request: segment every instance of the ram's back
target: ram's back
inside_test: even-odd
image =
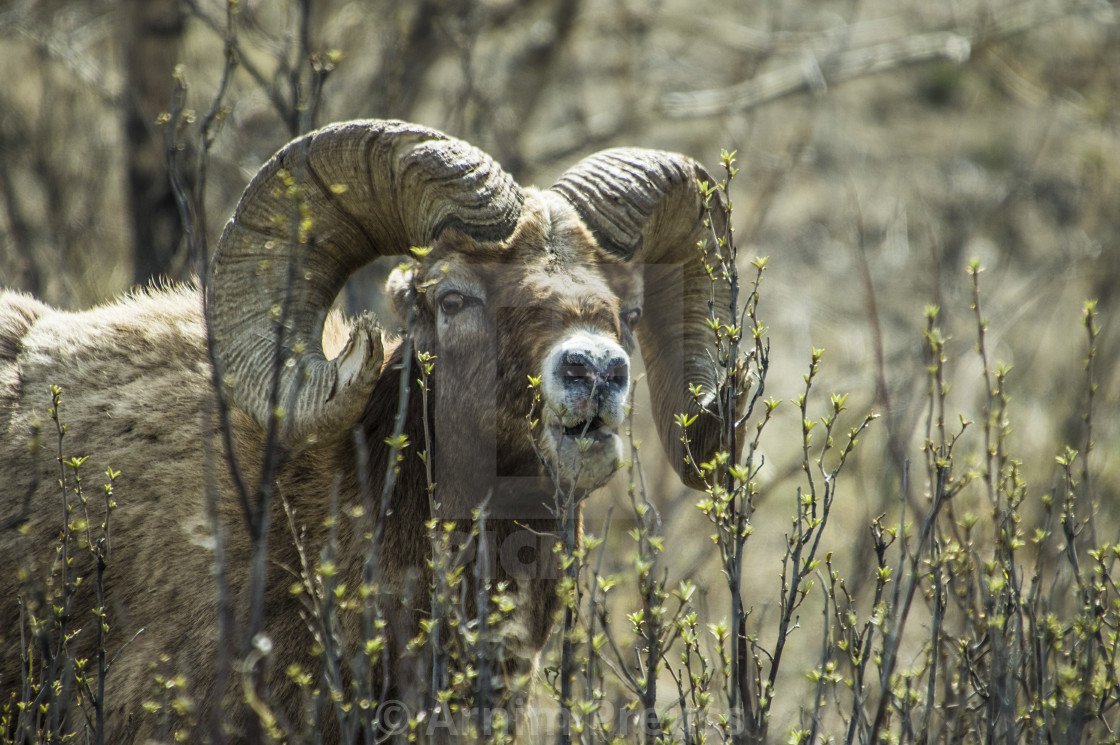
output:
[[[58,435],[52,416],[52,386],[60,389],[59,419],[67,428],[62,443],[64,456],[87,456],[95,471],[84,469],[92,481],[109,466],[124,472],[125,467],[161,468],[159,459],[198,448],[200,407],[210,388],[210,375],[198,292],[181,289],[133,295],[117,303],[78,313],[57,311],[22,295],[7,293],[0,298],[0,456],[9,467],[8,477],[0,486],[4,507],[18,490],[16,480],[26,486],[38,474],[56,482]],[[12,480],[13,465],[20,476]]]
[[[128,612],[112,613],[108,652],[117,652],[150,617],[167,616],[177,602],[189,610],[193,599],[210,597],[204,588],[186,586],[190,578],[208,577],[213,560],[211,532],[206,510],[205,484],[223,482],[222,447],[217,432],[200,296],[186,288],[139,293],[114,304],[79,313],[60,312],[20,294],[0,294],[0,527],[0,537],[0,694],[18,683],[20,633],[27,633],[28,614],[48,612],[35,606],[58,578],[57,550],[63,525],[63,499],[70,503],[70,522],[86,521],[95,543],[105,519],[105,471],[110,468],[118,472],[109,527],[108,605]],[[147,629],[130,647],[110,679],[120,686],[145,673],[157,650],[191,656],[207,645],[183,635],[182,628]],[[85,531],[69,545],[73,573],[87,575],[73,606],[69,629],[84,629],[73,643],[88,654],[93,638],[93,599],[84,588],[93,586],[92,555],[81,544]],[[61,459],[86,458],[80,469],[86,507],[76,498],[73,468],[59,465]],[[57,418],[66,429],[62,437],[52,415],[52,386],[61,390]],[[184,629],[207,627],[191,616]],[[205,600],[194,611],[206,615]],[[23,597],[23,621],[16,597]],[[67,480],[65,495],[59,477],[64,474]]]

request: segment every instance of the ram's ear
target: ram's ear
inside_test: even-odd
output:
[[[416,295],[413,283],[419,264],[412,259],[401,263],[392,270],[386,282],[386,294],[390,298],[394,310],[402,326],[407,323],[408,312],[415,300]]]

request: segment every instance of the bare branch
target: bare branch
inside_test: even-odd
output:
[[[662,110],[669,116],[683,118],[703,117],[749,110],[783,97],[808,90],[820,94],[826,92],[828,86],[849,80],[890,71],[905,66],[943,58],[961,64],[969,59],[974,48],[993,41],[1024,33],[1056,20],[1074,15],[1091,13],[1110,22],[1116,22],[1116,12],[1109,6],[1093,0],[1058,9],[1033,3],[1012,7],[993,19],[978,19],[973,26],[950,31],[930,32],[839,51],[822,57],[814,48],[820,44],[808,42],[798,55],[797,61],[729,87],[684,93],[668,93],[661,100]],[[829,31],[828,38],[836,37],[836,32]]]

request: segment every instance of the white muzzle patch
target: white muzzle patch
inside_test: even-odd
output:
[[[560,482],[561,488],[593,489],[605,483],[619,467],[623,451],[618,429],[622,422],[630,388],[629,356],[614,340],[596,331],[581,329],[573,332],[552,347],[545,358],[542,372],[543,430],[542,447]]]

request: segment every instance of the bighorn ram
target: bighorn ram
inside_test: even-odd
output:
[[[231,605],[246,608],[252,548],[228,455],[232,451],[247,484],[256,484],[271,426],[278,454],[263,625],[277,657],[268,686],[293,714],[300,710],[284,669],[305,656],[312,640],[289,588],[300,560],[281,505],[288,503],[312,553],[326,541],[332,501],[344,515],[384,478],[401,385],[402,342],[382,335],[366,315],[341,330],[327,312],[351,272],[379,256],[419,254],[395,270],[387,286],[399,315],[411,318],[414,347],[437,357],[426,401],[413,387],[404,429],[414,452],[431,443],[432,464],[406,453],[380,525],[380,571],[388,587],[415,587],[411,605],[422,614],[427,581],[428,466],[435,483],[435,501],[449,518],[469,520],[472,508],[489,499],[489,528],[500,541],[524,530],[545,534],[556,526],[548,510],[557,488],[585,492],[600,486],[619,468],[620,437],[635,342],[641,347],[661,442],[686,485],[700,485],[685,459],[675,415],[709,406],[721,380],[710,350],[709,303],[724,304],[726,289],[712,282],[696,244],[710,234],[697,181],[708,177],[696,163],[682,155],[637,149],[608,150],[583,159],[547,190],[521,188],[484,153],[438,132],[402,122],[356,121],[329,126],[289,143],[254,176],[217,245],[204,303],[194,288],[150,290],[83,313],[60,312],[18,293],[0,296],[0,526],[0,672],[0,706],[20,682],[21,647],[31,643],[26,622],[48,573],[61,530],[60,466],[50,414],[52,385],[61,387],[65,455],[89,456],[82,468],[89,484],[108,467],[118,470],[107,575],[106,620],[118,650],[105,695],[109,730],[143,740],[156,726],[141,704],[152,697],[151,663],[158,659],[185,675],[201,711],[212,710],[220,612],[214,572],[215,540],[206,494],[216,492]],[[522,591],[525,659],[541,650],[554,619],[556,574],[533,563],[533,577],[499,560],[492,571]],[[370,538],[338,522],[339,575],[359,586]],[[94,644],[92,580],[80,587],[68,629],[83,629],[74,643],[88,654]],[[715,417],[700,416],[690,430],[692,453],[706,459],[719,444]],[[224,448],[205,324],[228,399],[233,445]],[[533,437],[526,422],[534,403],[528,377],[541,378]],[[699,403],[688,387],[702,386]]]

